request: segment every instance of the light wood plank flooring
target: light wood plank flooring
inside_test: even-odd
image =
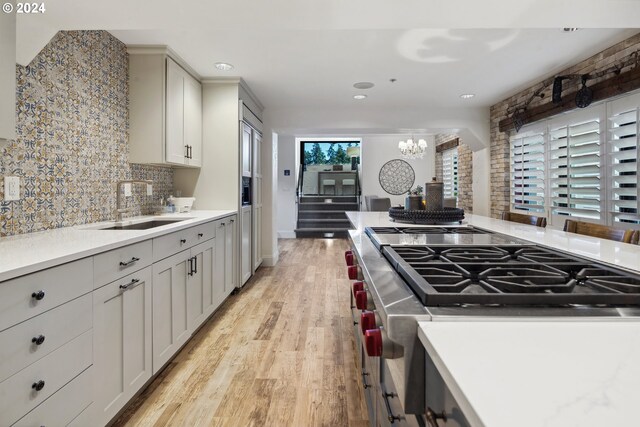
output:
[[[340,239],[287,239],[280,241],[280,261],[276,267],[261,268],[240,293],[228,299],[167,367],[129,407],[114,424],[118,426],[341,426],[369,426],[361,381],[356,368],[356,356],[349,305],[350,284],[347,278],[343,255],[348,241]]]

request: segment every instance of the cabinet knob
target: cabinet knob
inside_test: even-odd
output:
[[[201,238],[205,235],[202,233],[198,233],[198,237]]]
[[[186,242],[186,239],[180,239],[180,243],[183,244],[187,243]]]
[[[40,335],[36,337],[33,337],[31,342],[39,346],[39,345],[43,344],[45,340],[45,336],[44,335]]]
[[[38,301],[42,300],[45,296],[45,292],[41,290],[32,293],[31,296],[33,298]]]
[[[447,418],[446,414],[444,410],[440,413],[436,413],[432,408],[428,407],[426,415],[427,423],[429,427],[439,427],[438,424],[438,420],[441,419],[446,423],[447,422]]]
[[[32,389],[33,389],[36,391],[40,391],[44,388],[45,384],[46,383],[42,380],[40,380],[38,381],[33,383],[32,385]]]

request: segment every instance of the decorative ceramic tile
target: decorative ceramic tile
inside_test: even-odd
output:
[[[146,196],[146,186],[137,184],[133,188],[133,195],[126,202],[133,210],[131,215],[150,212],[154,204],[171,193],[173,185],[173,172],[170,168],[155,167],[128,163],[128,57],[125,45],[106,31],[64,31],[58,33],[27,67],[16,66],[17,89],[16,94],[17,137],[2,150],[0,160],[0,175],[17,175],[21,181],[21,200],[12,202],[0,201],[0,235],[5,236],[113,219],[116,201],[116,181],[126,179],[149,179],[154,181],[153,197]],[[0,200],[4,199],[0,185]]]

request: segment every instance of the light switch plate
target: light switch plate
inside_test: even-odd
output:
[[[146,191],[147,196],[152,196],[153,194],[153,185],[151,184],[147,184],[147,193]]]
[[[124,195],[125,197],[129,197],[132,196],[132,187],[131,183],[125,183],[124,186]]]
[[[14,201],[20,199],[20,178],[16,176],[6,176],[4,179],[4,201]]]

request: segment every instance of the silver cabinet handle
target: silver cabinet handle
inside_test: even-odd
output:
[[[125,267],[126,267],[140,260],[140,258],[134,257],[132,257],[131,260],[130,260],[126,262],[121,261],[119,264],[120,266]]]
[[[132,279],[128,284],[120,285],[119,288],[125,290],[129,289],[130,288],[140,282],[140,280],[138,279]]]

